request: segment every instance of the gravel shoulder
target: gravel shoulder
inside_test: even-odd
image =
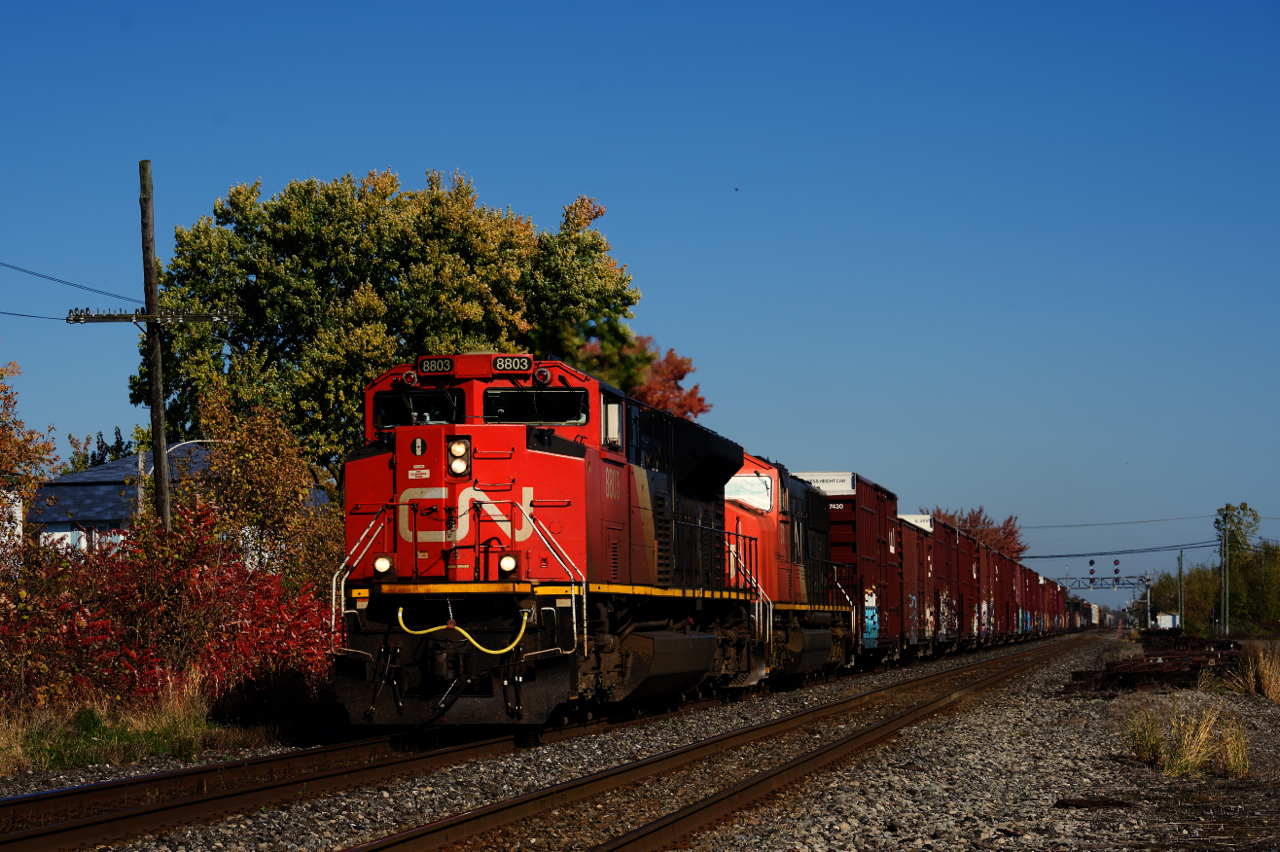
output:
[[[1280,707],[1259,697],[1184,691],[1139,695],[1059,694],[1073,670],[1097,668],[1117,649],[1113,639],[1101,641],[974,697],[901,733],[892,743],[854,758],[835,769],[813,775],[716,829],[690,838],[689,848],[699,850],[795,850],[799,852],[906,848],[938,850],[985,849],[1086,850],[1177,849],[1277,849],[1280,837]],[[1252,770],[1248,779],[1234,780],[1211,776],[1194,779],[1169,779],[1131,758],[1124,743],[1124,720],[1146,702],[1168,715],[1176,702],[1197,705],[1217,701],[1247,728]],[[1104,799],[1112,800],[1113,807],[1066,806]]]

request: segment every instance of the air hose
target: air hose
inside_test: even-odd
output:
[[[478,650],[486,654],[498,656],[512,651],[519,643],[523,637],[529,616],[529,610],[521,609],[522,619],[518,634],[510,645],[500,650],[491,650],[481,645],[464,629],[455,625],[447,624],[421,630],[414,630],[407,627],[403,619],[403,606],[398,611],[399,626],[411,635],[424,635],[447,629],[453,629],[460,633]]]

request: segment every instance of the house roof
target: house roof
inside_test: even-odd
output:
[[[27,522],[38,523],[120,524],[135,513],[137,504],[138,454],[133,454],[112,462],[61,476],[42,485],[27,516]],[[197,444],[175,446],[168,454],[170,480],[176,482],[181,472],[199,472],[207,467],[208,449]],[[142,453],[144,474],[151,474],[152,452]]]
[[[66,474],[42,485],[27,516],[27,522],[47,524],[120,525],[135,514],[137,506],[138,455],[134,454],[115,461],[81,471]],[[176,483],[182,474],[203,472],[208,466],[208,448],[197,444],[177,445],[168,452],[170,481]],[[306,505],[313,507],[327,503],[327,496],[323,489],[313,488]],[[152,470],[152,453],[143,452],[143,471],[148,476]]]

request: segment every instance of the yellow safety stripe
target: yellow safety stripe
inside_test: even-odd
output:
[[[600,583],[589,583],[588,588],[589,593],[644,595],[648,596],[736,600],[754,600],[749,593],[728,590],[723,591],[673,588],[663,588],[646,586]],[[539,585],[534,588],[535,595],[570,595],[571,589],[570,585]]]
[[[465,583],[440,583],[384,584],[372,587],[383,594],[455,595],[464,594],[535,594],[539,596],[569,596],[578,589],[566,584],[546,584],[486,582]],[[755,599],[750,593],[730,590],[705,590],[602,583],[590,583],[587,591],[591,594],[621,594],[657,597],[714,599],[750,601]],[[851,612],[849,606],[774,603],[776,610]],[[352,589],[351,594],[355,597],[364,597],[370,593],[365,589]]]
[[[841,612],[852,612],[852,608],[847,606],[827,605],[793,604],[785,603],[776,603],[773,605],[775,610],[793,610],[810,611],[815,610]]]
[[[454,595],[465,593],[520,594],[529,594],[533,588],[530,583],[476,582],[466,583],[425,583],[403,584],[383,584],[375,587],[381,594],[431,594]]]

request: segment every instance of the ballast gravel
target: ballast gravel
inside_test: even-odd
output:
[[[891,745],[855,756],[839,766],[811,776],[710,831],[692,837],[687,848],[700,851],[789,850],[796,852],[884,849],[966,850],[977,849],[1090,850],[1183,849],[1276,850],[1280,839],[1280,707],[1258,696],[1185,691],[1140,695],[1060,694],[1073,670],[1102,669],[1103,655],[1115,652],[1115,642],[1102,640],[997,688],[965,699],[951,710],[904,730]],[[1124,743],[1124,721],[1146,702],[1167,718],[1177,705],[1195,709],[1216,702],[1248,731],[1251,776],[1235,781],[1209,775],[1191,779],[1170,779],[1133,759]]]
[[[782,716],[866,690],[1064,640],[1056,638],[937,660],[914,667],[877,672],[841,681],[710,708],[638,726],[622,728],[444,768],[389,784],[358,789],[206,824],[180,828],[162,835],[143,837],[111,847],[135,852],[167,850],[337,850],[557,783],[684,746],[692,742]],[[96,767],[92,770],[60,773],[61,778],[18,775],[7,778],[6,796],[74,785],[78,776],[89,782],[144,774],[128,767]]]

